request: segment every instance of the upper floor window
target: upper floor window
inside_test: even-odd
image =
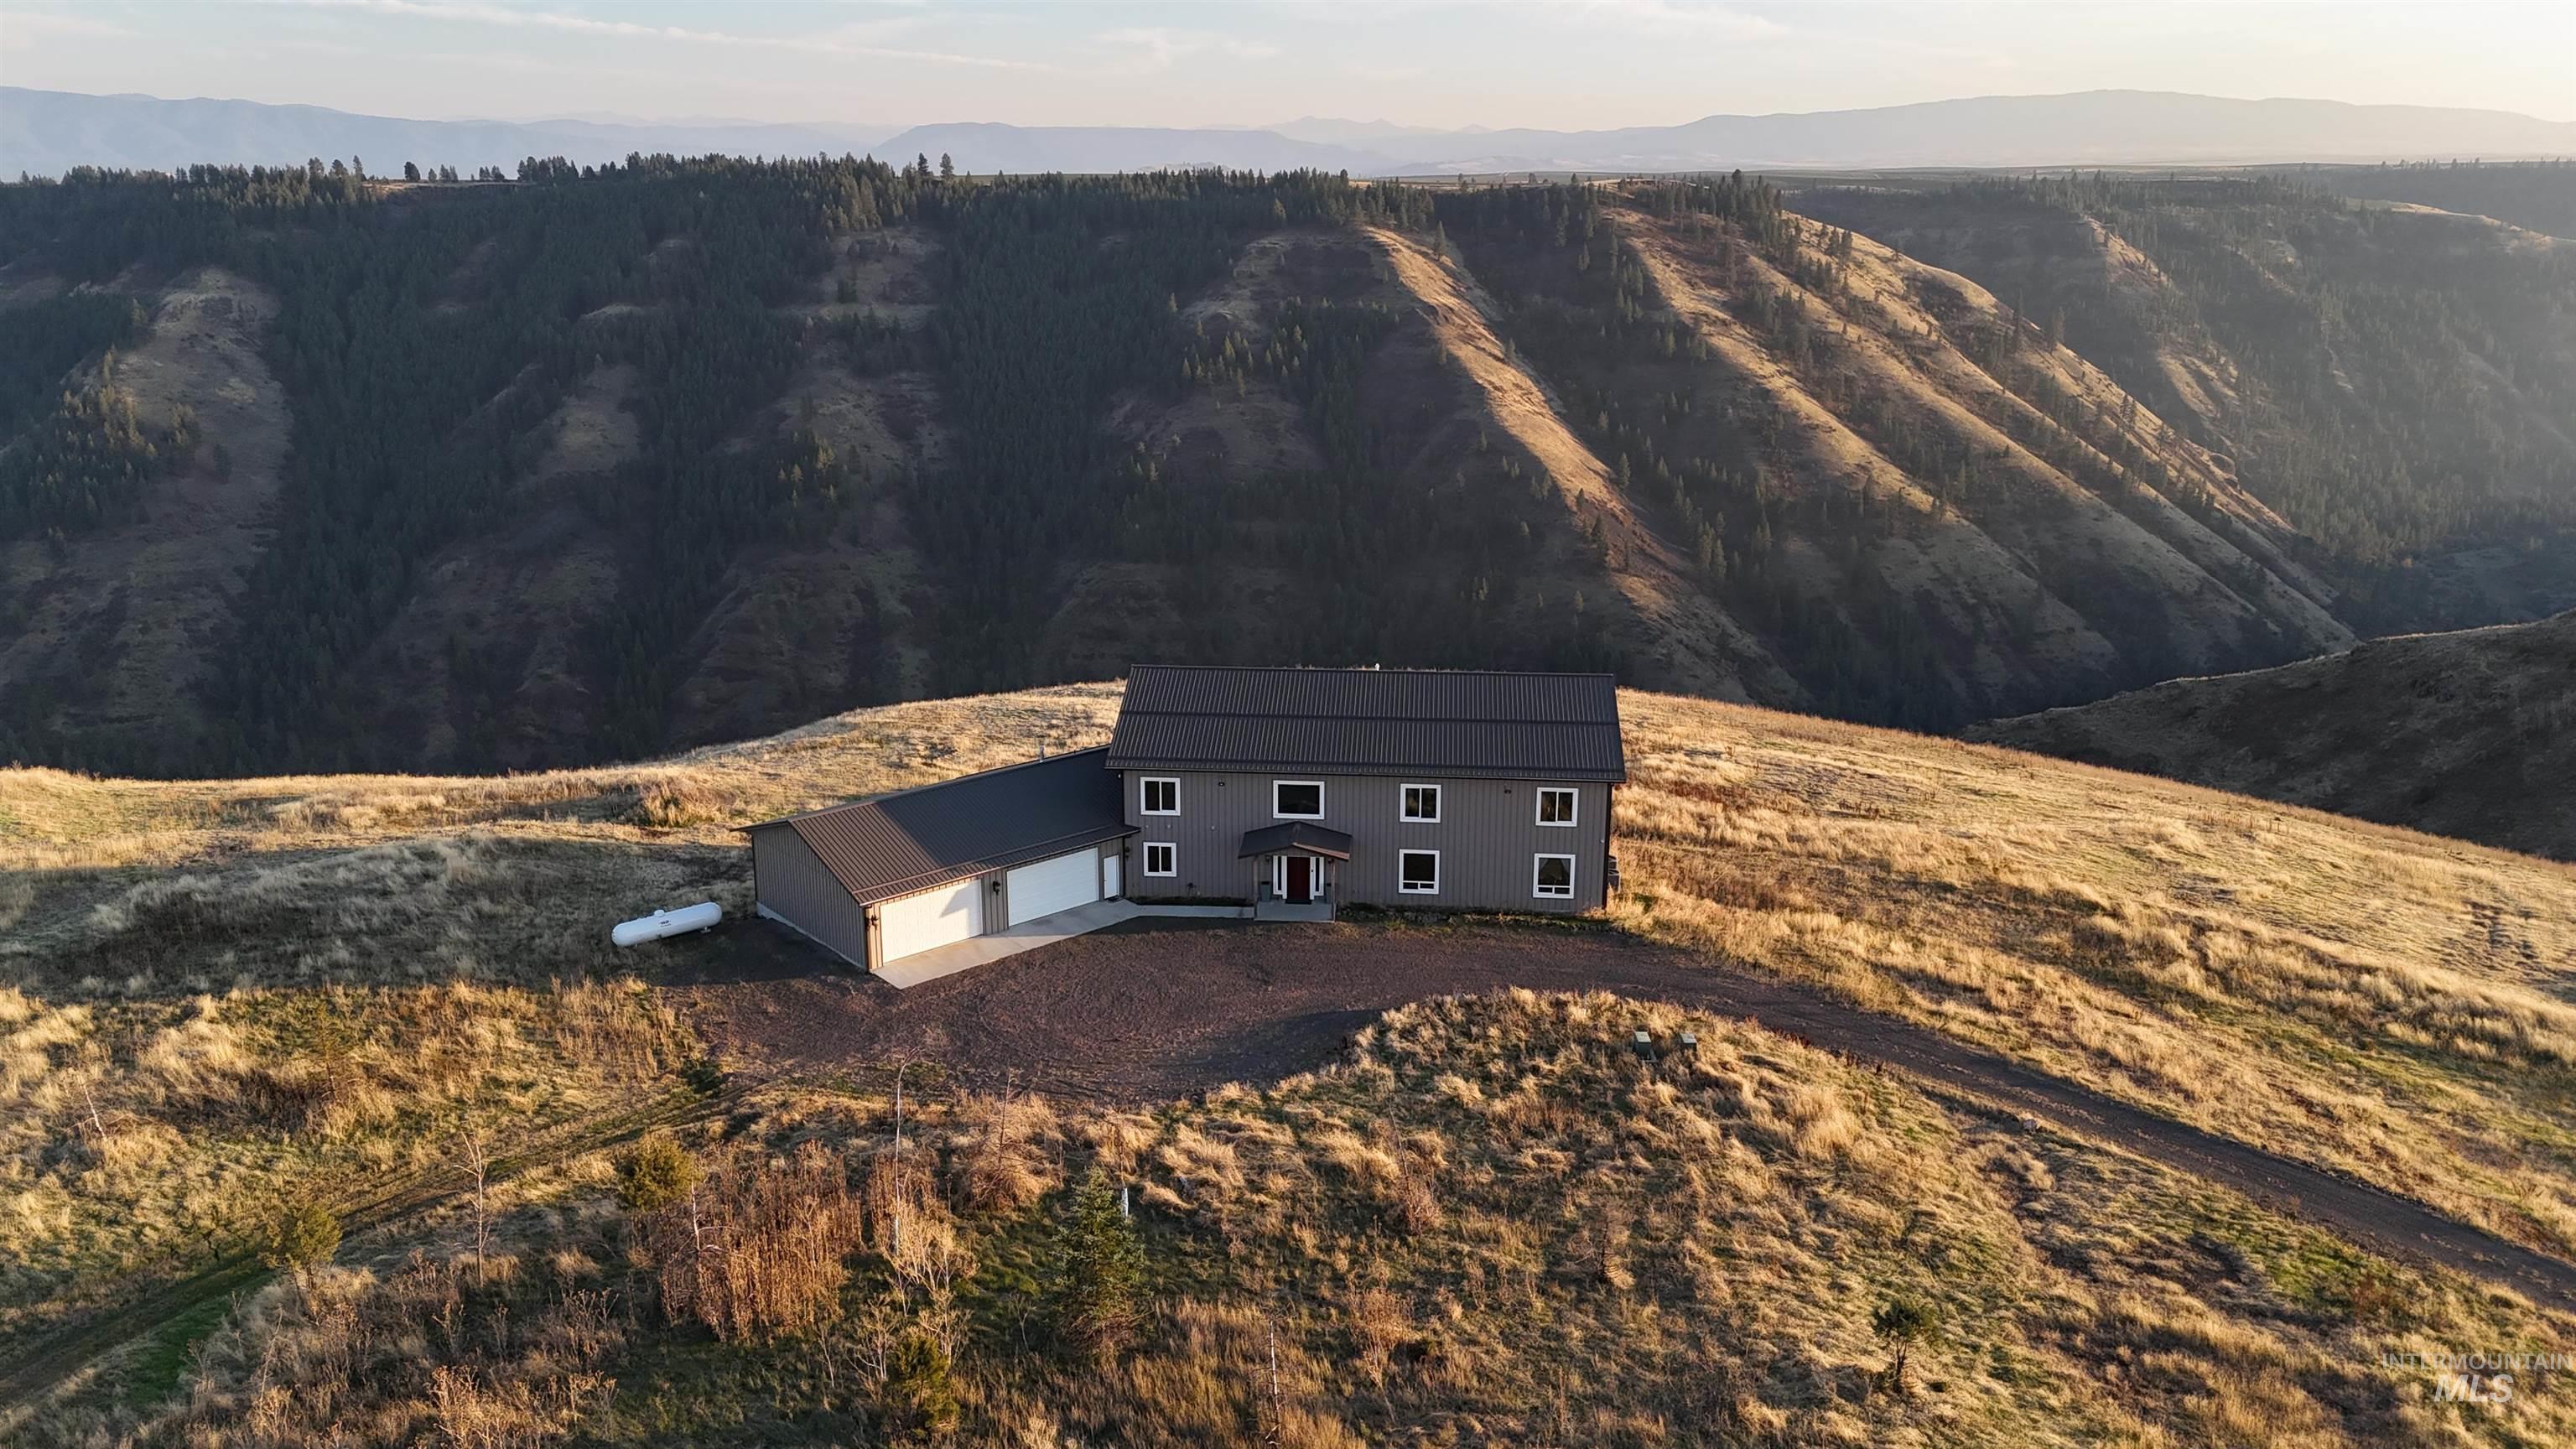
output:
[[[1441,787],[1435,784],[1409,784],[1402,787],[1401,819],[1406,822],[1437,823],[1441,815]]]
[[[1148,815],[1175,815],[1179,813],[1178,800],[1179,782],[1177,778],[1144,777],[1141,783],[1141,813]]]
[[[1324,813],[1323,801],[1324,787],[1321,782],[1274,780],[1274,817],[1289,819],[1321,819]]]
[[[1543,826],[1574,826],[1577,822],[1578,791],[1572,788],[1547,787],[1536,790],[1536,823]]]

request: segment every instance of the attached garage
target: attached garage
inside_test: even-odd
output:
[[[930,786],[747,827],[753,850],[758,913],[800,932],[863,970],[1101,900],[1105,873],[1118,880],[1118,854],[1132,829],[1124,820],[1119,776],[1105,768],[1106,749],[1092,749],[971,775]]]
[[[1098,849],[1088,849],[1008,871],[1004,896],[1008,903],[1008,924],[1012,926],[1101,899],[1102,874]]]
[[[880,960],[893,960],[984,933],[982,877],[975,877],[949,885],[884,902],[879,906]]]

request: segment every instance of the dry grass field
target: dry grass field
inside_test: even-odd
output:
[[[688,1205],[623,1211],[591,1177],[508,1213],[490,1252],[471,1253],[453,1221],[431,1249],[344,1264],[271,1285],[206,1345],[187,1399],[140,1422],[144,1439],[220,1449],[311,1441],[673,1445],[922,1442],[927,1398],[900,1365],[908,1337],[941,1345],[955,1443],[992,1446],[1482,1444],[2386,1446],[2561,1442],[2576,1429],[2576,1402],[2530,1374],[2511,1405],[2441,1403],[2407,1354],[2545,1351],[2569,1325],[2452,1278],[2398,1269],[2186,1179],[2055,1135],[1945,1107],[1906,1086],[1758,1029],[1615,1000],[1517,994],[1397,1009],[1330,1070],[1147,1113],[1057,1108],[1032,1098],[943,1100],[916,1117],[898,1156],[882,1099],[782,1090],[679,1142],[710,1175]],[[1128,1331],[1098,1355],[1067,1342],[1068,1185],[1096,1171],[1135,1188],[1140,1287]],[[1899,1299],[1928,1304],[1935,1323],[1898,1386],[1873,1317]],[[759,1258],[694,1256],[689,1236],[757,1230]],[[1651,1060],[1628,1045],[1640,1027],[1659,1043]]]
[[[2298,809],[2041,758],[1697,701],[1625,696],[1631,778],[1614,829],[1629,891],[1613,908],[1622,924],[1816,981],[1859,1004],[1907,1017],[2221,1133],[2377,1183],[2551,1252],[2576,1252],[2576,1123],[2567,1110],[2576,1075],[2576,871],[2559,864]]]
[[[1649,1071],[1611,1044],[1664,1009],[1530,999],[1398,1010],[1351,1063],[1314,1077],[1135,1115],[935,1097],[939,1210],[981,1267],[901,1311],[942,1314],[971,1443],[1088,1443],[1146,1413],[1178,1444],[1279,1429],[1284,1442],[1687,1442],[1707,1424],[1742,1442],[2269,1444],[2564,1442],[2562,1395],[2532,1386],[2507,1409],[2432,1402],[2430,1373],[2381,1367],[2381,1350],[2566,1345],[2566,1326],[2494,1291],[2384,1263],[2211,1188],[2079,1143],[1993,1121],[1748,1027],[1703,1021],[1698,1058]],[[338,1265],[135,1339],[18,1427],[41,1442],[285,1443],[339,1417],[353,1442],[553,1442],[764,1442],[759,1402],[827,1439],[871,1434],[890,1277],[853,1206],[850,1269],[780,1351],[665,1324],[599,1144],[683,1098],[682,1137],[744,1214],[807,1201],[759,1171],[813,1140],[864,1188],[886,1127],[875,1092],[783,1083],[709,1100],[693,1034],[604,942],[608,922],[677,900],[748,898],[736,823],[1104,739],[1118,690],[1090,685],[860,711],[777,737],[636,766],[479,780],[339,777],[162,784],[0,771],[0,1378],[29,1345],[237,1258],[286,1203],[320,1200],[348,1217]],[[1630,693],[1616,924],[1803,980],[2225,1134],[2381,1184],[2546,1250],[2576,1250],[2567,1093],[2576,1056],[2576,872],[2562,865],[2076,764],[1702,701]],[[1105,1372],[1060,1356],[1046,1327],[1060,1186],[1098,1161],[1144,1184],[1151,1305],[1131,1347]],[[463,1256],[455,1167],[469,1142],[516,1159],[491,1268]],[[1899,1293],[1937,1299],[1948,1328],[1918,1355],[1915,1396],[1881,1386],[1868,1315]]]

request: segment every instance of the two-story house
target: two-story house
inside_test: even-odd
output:
[[[1611,791],[1625,779],[1614,678],[1600,674],[1140,666],[1132,671],[1105,765],[1120,774],[1131,865],[1126,889],[1133,900],[1256,901],[1274,915],[1328,915],[1333,904],[1556,912],[1594,911],[1605,904]]]
[[[758,910],[866,970],[882,972],[891,961],[989,958],[987,936],[1041,939],[1101,901],[1240,905],[1267,918],[1328,919],[1336,903],[1460,910],[1585,912],[1606,902],[1611,792],[1625,777],[1614,681],[1609,675],[1141,666],[1132,670],[1111,744],[749,826]]]

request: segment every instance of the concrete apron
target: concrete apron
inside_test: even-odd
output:
[[[1244,908],[1221,906],[1156,906],[1114,899],[1089,903],[1000,930],[905,956],[885,964],[874,973],[876,978],[902,990],[985,964],[1138,917],[1246,918],[1250,912]]]

